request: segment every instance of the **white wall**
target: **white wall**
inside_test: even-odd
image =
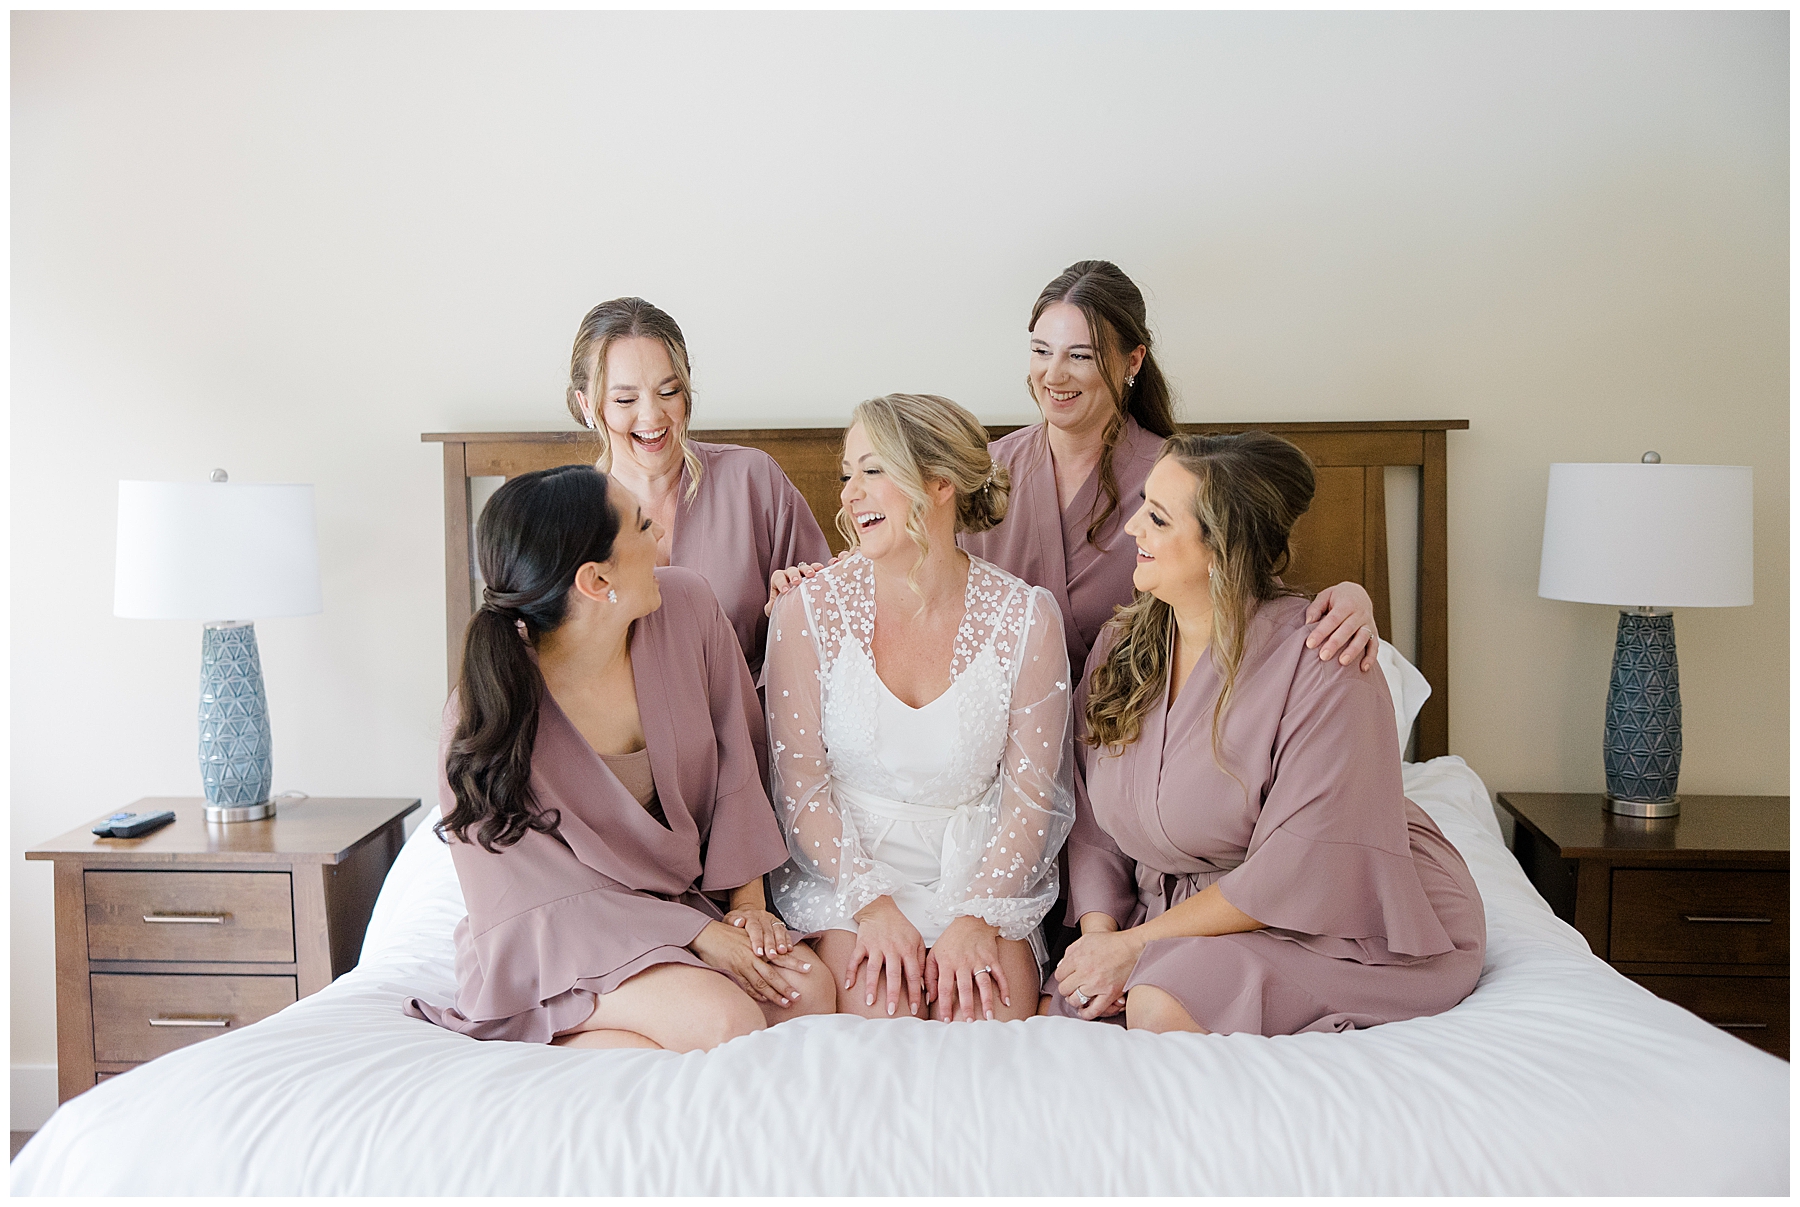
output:
[[[1472,430],[1450,434],[1452,743],[1496,789],[1595,789],[1613,614],[1534,596],[1548,463],[1663,457],[1756,467],[1757,604],[1678,615],[1687,721],[1684,791],[1784,792],[1787,780],[1787,14],[534,14],[14,14],[12,18],[13,219],[12,1061],[54,1061],[50,872],[21,849],[147,793],[193,794],[198,626],[110,616],[115,484],[120,477],[309,481],[318,487],[327,612],[259,625],[274,722],[277,789],[428,796],[443,678],[440,461],[423,430],[567,427],[560,396],[574,325],[594,301],[639,292],[678,316],[694,350],[701,426],[832,424],[862,397],[901,388],[943,391],[995,422],[1027,420],[1023,325],[1038,288],[1074,258],[1112,257],[1143,285],[1187,418],[1470,418]]]

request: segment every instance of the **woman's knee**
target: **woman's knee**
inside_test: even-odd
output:
[[[836,1011],[838,995],[832,972],[821,957],[802,944],[796,946],[795,953],[804,962],[812,963],[811,971],[797,973],[784,969],[784,974],[791,985],[799,991],[799,1000],[785,1009],[781,1017],[795,1017],[807,1015],[832,1013]]]

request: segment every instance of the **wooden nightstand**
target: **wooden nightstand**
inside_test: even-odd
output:
[[[1789,1057],[1789,797],[1683,796],[1678,818],[1638,819],[1603,812],[1601,795],[1501,792],[1497,800],[1517,821],[1513,850],[1528,877],[1557,914],[1584,935],[1593,951],[1640,985],[1784,1060]]]
[[[404,840],[403,818],[421,804],[417,798],[314,798],[282,803],[272,819],[223,825],[205,823],[201,798],[145,798],[129,806],[132,812],[176,811],[176,821],[139,839],[101,839],[89,831],[102,817],[26,852],[26,859],[54,861],[59,1103],[105,1079],[169,1051],[256,1021],[322,988],[357,963],[365,929],[382,883]]]

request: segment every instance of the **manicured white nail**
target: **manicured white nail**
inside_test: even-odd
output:
[[[895,1011],[895,1004],[890,1002],[888,1005],[887,1012],[890,1017],[894,1015]]]
[[[875,1000],[873,995],[871,994],[867,996],[865,1004],[867,1006],[872,1006]]]

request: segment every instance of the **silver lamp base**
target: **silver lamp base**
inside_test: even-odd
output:
[[[1640,818],[1661,818],[1678,816],[1680,812],[1680,797],[1676,795],[1665,799],[1640,801],[1615,797],[1609,791],[1604,798],[1604,809],[1611,813]]]
[[[205,805],[205,821],[209,824],[241,822],[259,820],[274,816],[276,812],[276,802],[271,800],[242,805],[216,805],[209,803]]]

